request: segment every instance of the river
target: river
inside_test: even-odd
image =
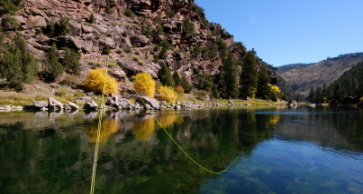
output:
[[[302,107],[295,109],[264,108],[164,111],[149,113],[123,111],[103,113],[100,141],[100,145],[95,188],[95,193],[278,193],[363,193],[363,110],[351,108],[319,108]],[[0,193],[89,193],[95,144],[97,137],[98,120],[99,112],[22,112],[0,113]],[[231,168],[219,175],[207,172],[203,168],[216,172],[224,171],[231,164]],[[179,147],[172,141],[168,134],[178,143]],[[196,165],[192,159],[203,167]],[[165,127],[166,133],[160,126]],[[186,156],[182,149],[190,156]]]

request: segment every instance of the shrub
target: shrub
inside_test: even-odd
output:
[[[16,31],[20,29],[20,25],[17,23],[17,19],[14,18],[9,16],[5,16],[1,22],[2,28],[3,26],[5,30],[7,28],[7,29]],[[7,27],[5,27],[6,25]]]
[[[170,18],[174,17],[175,13],[175,11],[174,10],[170,10],[167,14],[169,18]]]
[[[110,46],[105,46],[102,51],[103,56],[104,55],[108,55],[111,51],[111,50]]]
[[[69,20],[70,19],[61,17],[61,19],[57,22],[54,24],[50,26],[50,35],[53,36],[65,35],[70,32],[70,25]]]
[[[124,13],[124,15],[128,16],[126,17],[132,17],[130,18],[134,17],[134,14],[132,10],[128,9],[126,9]]]
[[[65,55],[63,61],[63,65],[66,71],[71,72],[77,75],[79,75],[80,71],[81,71],[80,66],[79,60],[81,56],[79,53],[72,49],[66,47],[62,49],[65,51]]]
[[[0,78],[4,78],[10,83],[10,87],[15,86],[19,88],[17,83],[27,82],[31,82],[36,76],[38,72],[38,64],[33,55],[26,50],[25,46],[25,42],[21,34],[16,34],[15,38],[15,42],[14,46],[9,47],[3,51],[2,59],[0,62]]]
[[[178,85],[180,86],[176,86],[175,91],[180,94],[183,94],[185,90],[182,86]]]
[[[172,75],[169,68],[164,64],[161,67],[161,68],[158,73],[159,78],[161,83],[166,86],[174,87],[175,85],[175,83]]]
[[[118,92],[118,84],[116,80],[107,74],[106,69],[102,68],[101,69],[97,69],[91,70],[86,79],[84,82],[84,86],[87,88],[92,90],[100,94],[107,94],[112,93],[117,94]]]
[[[51,51],[49,52],[45,62],[44,78],[49,81],[55,81],[63,72],[63,68],[62,64],[58,61],[58,59],[55,53],[56,53],[57,49],[55,43],[53,43],[52,47],[53,47]]]
[[[0,17],[2,13],[3,14],[14,14],[14,12],[19,10],[20,8],[21,10],[22,5],[20,4],[24,1],[22,0],[1,0],[0,3],[0,8],[1,6],[0,14],[1,12]]]
[[[106,7],[105,11],[107,14],[111,14],[112,13],[111,10],[110,0],[106,0]]]
[[[135,76],[134,87],[135,91],[138,93],[144,94],[150,97],[154,97],[155,91],[155,82],[149,73],[145,73],[145,72],[143,73],[139,73]]]
[[[186,77],[185,73],[182,74],[181,82],[181,86],[185,89],[185,93],[189,93],[193,88],[193,87],[189,82]]]
[[[175,91],[174,92],[173,88],[166,86],[161,86],[158,90],[158,95],[161,100],[164,100],[170,103],[174,103],[177,97],[177,95]]]
[[[183,33],[187,35],[193,35],[194,33],[195,28],[193,23],[191,22],[190,21],[188,17],[185,21],[184,19],[183,26]]]

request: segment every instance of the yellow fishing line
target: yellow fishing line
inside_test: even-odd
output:
[[[103,112],[102,106],[99,110],[98,124],[97,135],[93,162],[92,177],[91,185],[90,194],[94,194],[94,189],[96,177],[97,165],[98,156],[100,139],[100,132],[102,125],[102,117],[103,115],[102,110]],[[103,93],[101,101],[101,107],[104,103],[104,95],[106,87],[106,80],[108,69],[110,55],[108,55],[108,59],[107,61],[105,73],[104,78]],[[103,108],[105,108],[104,106]]]

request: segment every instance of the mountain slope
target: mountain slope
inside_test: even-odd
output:
[[[336,80],[341,76],[347,71],[349,70],[359,62],[363,61],[363,53],[355,53],[351,54],[341,55],[337,57],[327,59],[312,65],[301,65],[291,69],[282,67],[278,68],[283,70],[279,71],[279,75],[286,81],[295,92],[305,95],[307,95],[311,87],[321,87],[325,83],[330,83]]]

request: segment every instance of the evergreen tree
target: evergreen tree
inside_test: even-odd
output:
[[[110,0],[106,0],[106,6],[105,11],[107,14],[111,14],[111,7]]]
[[[171,74],[170,70],[164,63],[158,73],[159,78],[161,83],[165,86],[175,87],[175,83],[172,75]]]
[[[315,102],[315,91],[313,87],[311,87],[311,88],[308,96],[309,102],[313,103],[311,102]]]
[[[317,87],[315,93],[315,98],[314,102],[317,103],[322,103],[323,101],[322,88],[321,87]]]
[[[182,73],[181,82],[181,86],[185,89],[185,93],[187,93],[192,92],[190,91],[194,88],[193,87],[189,82],[186,77],[185,73]]]
[[[63,68],[61,63],[59,62],[57,57],[56,54],[57,48],[55,44],[53,44],[52,47],[53,47],[51,51],[49,52],[45,62],[45,67],[44,78],[49,81],[53,81],[57,79],[63,72]]]
[[[221,74],[221,96],[224,98],[237,98],[239,94],[238,87],[238,69],[233,53],[229,52],[227,57],[226,58],[223,62],[223,66]]]
[[[259,71],[258,76],[258,85],[257,89],[256,96],[261,98],[264,99],[269,99],[270,95],[271,95],[271,91],[270,82],[271,80],[269,75],[268,74],[267,69],[265,65],[263,65],[261,70]],[[285,97],[286,99],[288,98],[286,97]]]
[[[182,81],[177,71],[175,71],[174,75],[173,73],[173,77],[175,84],[175,86],[181,86],[182,85]]]
[[[257,90],[258,78],[258,73],[257,69],[258,61],[257,57],[255,55],[255,51],[253,50],[248,52],[246,57],[244,60],[243,67],[240,80],[242,84],[241,91],[240,93],[242,98],[247,99],[247,97],[251,97],[254,98]]]
[[[66,47],[62,49],[65,51],[65,54],[63,62],[63,66],[66,71],[71,72],[77,75],[79,75],[81,68],[80,70],[80,65],[79,60],[81,56],[80,55],[80,54],[72,49]]]
[[[14,12],[19,10],[20,8],[21,10],[21,4],[23,0],[1,0],[0,3],[0,17],[3,14],[12,14],[10,15],[14,14]]]
[[[16,34],[15,38],[14,45],[9,45],[4,51],[2,59],[0,62],[0,77],[5,78],[8,83],[21,83],[25,82],[27,83],[32,81],[36,77],[38,69],[38,64],[33,55],[26,50],[25,46],[25,42],[21,34]]]

